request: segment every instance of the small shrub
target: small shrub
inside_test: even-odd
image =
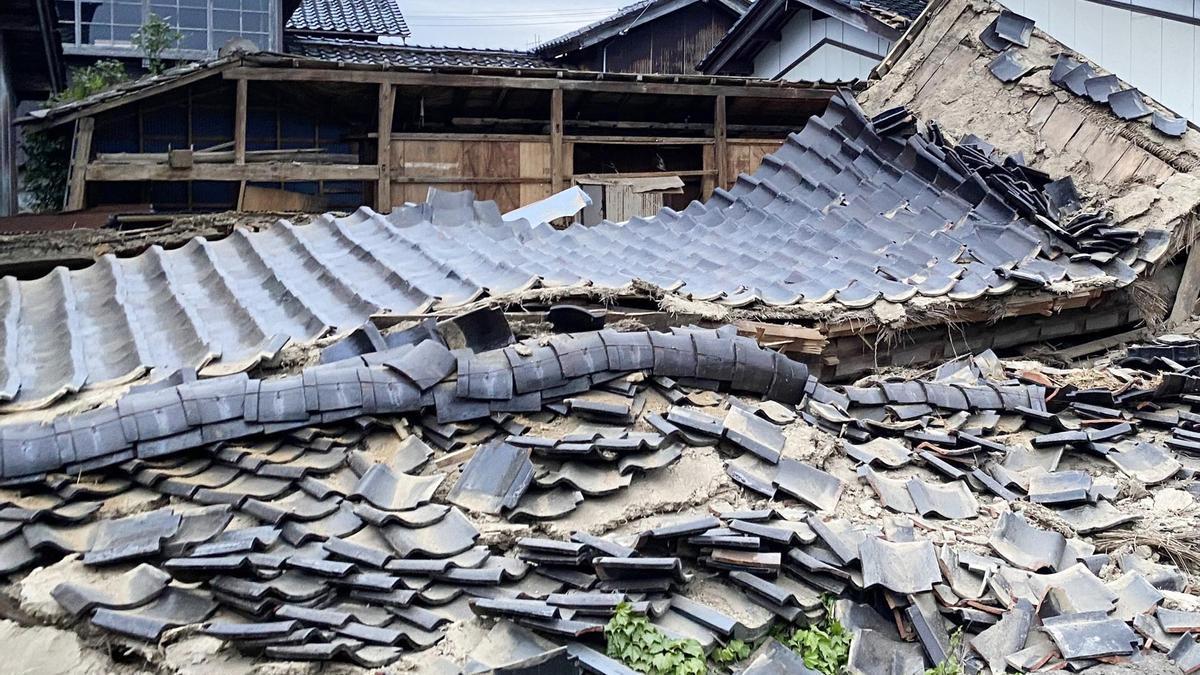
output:
[[[807,667],[827,675],[839,675],[848,661],[850,645],[852,637],[833,616],[831,599],[826,599],[826,617],[821,625],[789,631],[787,627],[779,626],[771,634],[782,643],[801,655]]]
[[[183,37],[182,33],[174,28],[165,20],[152,12],[144,24],[133,35],[131,39],[132,44],[141,51],[147,61],[149,72],[153,75],[161,74],[165,69],[165,63],[162,58],[163,53],[168,50],[177,48]]]
[[[86,67],[71,69],[69,86],[50,99],[49,104],[56,105],[81,100],[128,80],[128,75],[122,63],[116,60],[107,59],[98,61],[94,64]]]
[[[651,624],[645,616],[633,613],[628,603],[621,603],[612,619],[606,625],[604,631],[607,645],[606,650],[608,656],[619,660],[627,666],[647,675],[704,675],[707,671],[703,649],[697,641],[671,639]]]
[[[715,651],[713,655],[713,660],[719,664],[725,665],[738,662],[747,658],[751,652],[751,646],[741,640],[733,639],[723,647]]]

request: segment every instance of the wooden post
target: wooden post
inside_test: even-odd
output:
[[[556,194],[563,189],[563,141],[564,119],[563,89],[555,88],[551,92],[550,131],[550,175],[551,194]]]
[[[94,129],[94,117],[85,117],[77,120],[73,141],[71,162],[68,187],[65,204],[65,210],[72,211],[83,209],[86,205],[86,172],[91,152]]]
[[[247,112],[248,104],[248,80],[240,79],[236,81],[236,99],[234,129],[234,156],[235,164],[242,165],[246,163]]]
[[[729,175],[729,165],[727,136],[726,96],[722,94],[715,97],[713,134],[714,140],[714,161],[717,174],[717,187],[728,190],[730,186]]]
[[[1173,305],[1167,322],[1169,327],[1177,326],[1187,321],[1193,313],[1197,300],[1200,295],[1200,241],[1196,241],[1191,245]]]
[[[712,195],[716,185],[716,169],[714,157],[715,149],[713,144],[701,145],[702,163],[701,194],[701,200],[708,200]]]
[[[376,211],[380,213],[390,213],[392,209],[392,201],[391,188],[392,181],[391,170],[391,140],[395,106],[395,86],[389,83],[383,83],[379,86],[377,145],[377,162],[379,170],[376,192]]]

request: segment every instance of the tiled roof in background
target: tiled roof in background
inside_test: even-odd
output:
[[[651,9],[656,5],[665,4],[679,0],[642,0],[642,1],[623,7],[616,12],[602,19],[552,39],[536,47],[535,51],[543,52],[605,28],[614,27],[625,22],[636,22],[640,14]],[[745,11],[748,4],[745,0],[719,0],[716,4],[730,6],[740,13]],[[681,7],[692,3],[680,2]]]
[[[505,50],[396,45],[381,44],[374,41],[324,37],[306,37],[294,36],[287,39],[287,53],[320,60],[419,68],[424,67],[543,68],[554,67],[538,56],[526,52]]]
[[[288,21],[286,28],[293,31],[353,33],[407,37],[412,34],[395,0],[304,0]]]

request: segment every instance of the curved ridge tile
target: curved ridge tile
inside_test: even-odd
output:
[[[0,400],[0,404],[16,398],[20,389],[19,356],[19,319],[21,308],[21,287],[14,277],[7,276],[3,278],[3,286],[0,290],[0,351]]]
[[[18,331],[18,352],[20,356],[17,367],[22,385],[20,398],[5,405],[6,410],[22,410],[42,407],[68,393],[79,391],[86,381],[87,373],[73,288],[66,268],[58,267],[45,277],[23,284],[19,320],[24,329]]]
[[[114,256],[106,255],[96,265],[72,274],[76,289],[77,304],[80,314],[85,356],[88,370],[87,387],[126,382],[141,376],[153,365],[145,336],[131,316],[123,286],[120,269]]]
[[[187,366],[199,368],[220,355],[219,350],[210,343],[201,320],[187,304],[181,302],[170,275],[163,263],[161,247],[155,246],[136,258],[120,260],[130,296],[143,298],[146,302],[133,305],[135,313],[146,328],[146,334],[157,336],[150,344],[154,366],[169,370]]]

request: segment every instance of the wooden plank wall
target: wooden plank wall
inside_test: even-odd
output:
[[[473,190],[479,200],[495,200],[503,213],[550,195],[550,142],[535,140],[457,140],[407,139],[402,136],[393,136],[391,147],[393,177],[391,203],[398,206],[406,202],[420,203],[426,200],[429,187],[450,191]],[[433,178],[438,180],[420,182],[419,178]]]
[[[769,143],[741,141],[737,139],[728,139],[728,156],[729,170],[727,174],[731,183],[736,180],[737,176],[742,173],[751,174],[758,170],[764,156],[775,152],[783,141]],[[732,185],[724,185],[727,190]]]
[[[473,190],[479,200],[496,200],[501,212],[505,212],[550,196],[551,142],[533,137],[506,136],[498,139],[475,135],[469,138],[441,139],[395,134],[391,143],[393,180],[391,200],[394,207],[407,202],[419,203],[426,200],[429,187],[450,191]],[[774,141],[729,139],[727,164],[730,186],[739,174],[756,172],[764,156],[778,150],[779,142]],[[567,180],[563,186],[570,186],[572,174],[569,149],[565,154],[563,172]],[[711,144],[704,146],[704,168],[711,170],[712,148]]]

